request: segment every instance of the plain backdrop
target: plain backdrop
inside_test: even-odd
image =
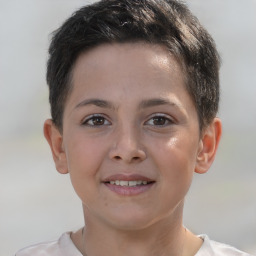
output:
[[[43,136],[42,129],[44,120],[49,117],[48,91],[45,79],[45,71],[50,34],[55,29],[75,10],[89,2],[80,0],[0,0],[0,242],[0,255],[14,255],[18,249],[41,241],[58,238],[63,232],[76,229],[83,225],[82,207],[70,183],[68,175],[61,175],[56,172],[48,146]],[[193,184],[187,197],[184,220],[186,226],[196,233],[207,233],[212,239],[231,244],[239,248],[256,254],[256,151],[255,147],[256,139],[256,9],[256,0],[187,0],[188,4],[214,38],[222,58],[221,79],[221,102],[219,114],[223,121],[224,133],[215,163],[206,175],[195,175]]]

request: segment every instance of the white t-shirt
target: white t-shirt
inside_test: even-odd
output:
[[[72,241],[70,237],[70,231],[62,235],[58,240],[50,242],[41,243],[31,246],[25,248],[17,252],[15,256],[83,256],[80,252],[76,247]],[[201,247],[195,256],[253,256],[238,250],[235,248],[228,245],[216,242],[211,240],[205,235],[199,235],[204,241]]]

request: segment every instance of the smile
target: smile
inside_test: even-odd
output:
[[[134,196],[149,191],[156,182],[142,177],[137,177],[137,180],[134,176],[135,179],[131,179],[131,177],[123,177],[123,180],[120,176],[120,178],[114,177],[116,178],[109,179],[104,181],[103,183],[108,189],[117,194],[121,196]]]
[[[150,183],[153,183],[151,182],[139,180],[137,182],[136,180],[132,181],[118,180],[114,180],[116,181],[109,181],[108,183],[112,184],[110,185],[124,186],[133,187],[137,186],[146,185]]]

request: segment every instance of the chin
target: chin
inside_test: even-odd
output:
[[[140,210],[132,210],[130,209],[125,211],[123,210],[117,213],[118,212],[116,212],[110,216],[109,216],[108,220],[115,229],[127,231],[135,231],[142,230],[149,227],[150,226],[159,220],[159,217],[157,218],[151,214],[147,212]]]

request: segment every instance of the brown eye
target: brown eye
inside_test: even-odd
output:
[[[161,117],[154,117],[153,119],[153,123],[154,125],[158,125],[162,126],[166,124],[168,121],[165,117],[159,116]]]
[[[91,116],[85,120],[82,124],[86,126],[98,126],[109,125],[110,123],[107,119],[102,116],[98,115],[93,115],[95,116]]]
[[[167,117],[164,115],[155,115],[146,122],[146,125],[161,127],[167,126],[172,124],[174,123],[171,118]]]
[[[95,125],[104,125],[105,119],[106,118],[100,117],[95,117],[91,119],[94,126]]]

